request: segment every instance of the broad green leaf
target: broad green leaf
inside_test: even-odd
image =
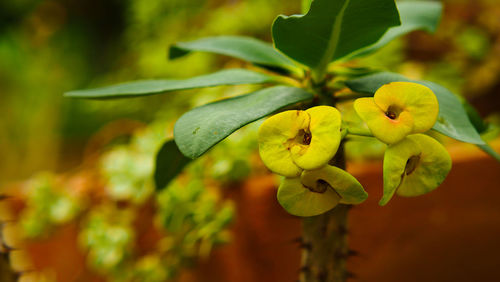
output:
[[[185,55],[193,51],[200,51],[214,53],[233,57],[254,63],[259,65],[276,67],[291,70],[298,70],[297,66],[289,59],[277,51],[271,44],[251,37],[235,36],[218,36],[214,37],[208,37],[193,41],[176,43],[170,47],[169,55],[169,59],[174,59]]]
[[[194,109],[186,113],[179,119],[175,125],[174,132],[175,141],[182,153],[186,156],[194,159],[200,156],[216,144],[238,129],[247,124],[270,114],[284,107],[306,100],[312,99],[313,95],[299,88],[280,86],[276,86],[244,95],[215,102]]]
[[[492,147],[487,144],[482,144],[484,145],[477,145],[481,150],[488,154],[496,160],[500,162],[500,154],[493,149]]]
[[[243,69],[226,69],[210,74],[179,80],[144,80],[125,83],[99,88],[84,90],[77,90],[64,93],[66,97],[85,98],[116,98],[141,96],[157,94],[170,91],[209,87],[224,85],[257,84],[266,83],[276,81],[277,77],[275,77],[264,74]]]
[[[481,134],[485,132],[488,128],[488,124],[483,120],[475,108],[469,103],[464,99],[462,102],[464,108],[469,118],[469,119],[478,133]]]
[[[367,55],[376,51],[395,39],[401,36],[416,30],[424,30],[430,32],[435,32],[440,20],[442,9],[442,5],[440,2],[430,1],[410,1],[406,2],[401,2],[396,5],[399,11],[401,21],[401,25],[392,27],[374,44],[353,53],[347,56],[348,59]]]
[[[293,59],[316,70],[322,71],[332,61],[343,57],[361,48],[371,45],[379,40],[389,27],[401,24],[394,0],[313,0],[310,9],[306,15],[280,16],[275,20],[272,29],[274,41],[277,48]]]
[[[458,98],[447,89],[435,83],[426,81],[417,81],[409,79],[399,74],[387,72],[382,72],[370,75],[347,81],[346,82],[347,87],[356,92],[373,94],[379,88],[383,85],[392,82],[399,81],[403,81],[419,83],[428,87],[433,91],[437,98],[439,103],[439,114],[438,119],[433,129],[445,135],[464,142],[476,144],[485,144],[467,116],[467,114]]]
[[[156,163],[154,175],[156,190],[161,190],[165,188],[183,169],[191,160],[183,155],[179,150],[177,146],[173,140],[169,140],[163,144],[157,154],[156,159]]]

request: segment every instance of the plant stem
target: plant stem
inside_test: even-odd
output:
[[[374,94],[358,93],[351,93],[347,94],[344,94],[340,96],[335,97],[337,101],[337,102],[341,102],[354,100],[360,98],[368,97],[372,97],[373,95]]]
[[[346,267],[346,261],[349,253],[347,239],[347,217],[350,206],[341,204],[324,214],[312,217],[303,218],[303,232],[302,243],[303,247],[302,256],[302,265],[300,279],[301,282],[342,282],[346,281],[348,274]],[[345,170],[345,156],[342,142],[335,158],[329,163]]]
[[[374,137],[374,136],[369,129],[356,127],[351,127],[347,128],[347,134],[355,135],[360,136],[370,137]]]

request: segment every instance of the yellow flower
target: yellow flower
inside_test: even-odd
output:
[[[304,169],[309,170],[316,169],[326,164],[336,153],[340,143],[341,136],[340,132],[341,118],[339,111],[333,107],[325,106],[317,106],[304,111],[295,110],[282,112],[271,117],[262,124],[258,134],[259,152],[262,160],[267,167],[272,171],[278,174],[289,177],[297,177]]]
[[[316,170],[306,170],[301,173],[300,177],[283,179],[278,191],[277,198],[282,207],[291,214],[298,216],[312,216],[321,214],[333,208],[339,203],[348,204],[358,204],[364,201],[368,195],[364,190],[362,186],[352,175],[341,169],[333,166],[328,165]]]
[[[427,87],[420,84],[408,82],[394,82],[384,85],[377,90],[373,98],[361,98],[356,100],[354,104],[354,108],[363,121],[365,121],[368,127],[375,137],[385,143],[390,144],[397,143],[409,134],[422,133],[427,131],[432,128],[436,121],[439,111],[439,107],[437,99],[433,92]]]
[[[424,134],[415,134],[407,137],[402,141],[398,143],[390,145],[387,149],[384,156],[383,170],[384,192],[379,204],[384,206],[392,197],[396,193],[401,196],[406,196],[406,197],[422,195],[435,189],[443,182],[451,168],[451,159],[445,148],[436,140]]]

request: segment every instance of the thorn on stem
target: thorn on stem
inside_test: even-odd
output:
[[[318,275],[318,281],[322,282],[326,282],[327,280],[327,274],[326,270],[322,270]]]
[[[310,251],[312,250],[312,245],[310,243],[302,242],[300,244],[300,248],[303,249]]]
[[[359,252],[355,250],[351,249],[349,249],[348,252],[348,256],[359,256]]]
[[[321,233],[323,237],[326,236],[328,229],[328,228],[327,224],[323,224],[321,227]]]
[[[339,250],[340,251],[337,251],[334,255],[335,258],[338,259],[347,259],[349,255],[348,256],[348,252],[344,252]]]
[[[345,273],[346,280],[349,279],[356,279],[357,277],[353,272],[347,271]]]
[[[301,236],[294,238],[292,241],[292,243],[302,244],[303,242],[303,238]]]
[[[7,252],[16,251],[14,250],[19,250],[19,248],[12,247],[8,245],[4,242],[0,242],[2,243],[2,248],[4,248]]]
[[[302,237],[298,237],[292,240],[293,243],[297,243],[301,249],[311,250],[312,249],[312,245],[309,243],[304,242],[303,238]]]
[[[341,224],[338,228],[338,232],[340,235],[344,235],[348,234],[348,231],[346,226],[342,225]]]

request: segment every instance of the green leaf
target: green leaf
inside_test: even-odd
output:
[[[137,81],[99,88],[84,90],[77,90],[64,93],[66,97],[85,98],[116,98],[141,96],[157,94],[170,91],[209,87],[224,85],[257,84],[272,82],[279,78],[264,74],[243,69],[226,69],[210,74],[179,80],[147,80]]]
[[[438,119],[433,129],[445,135],[464,142],[476,144],[485,144],[467,116],[467,114],[457,96],[456,96],[447,89],[435,83],[426,81],[417,81],[409,79],[399,74],[387,72],[378,73],[351,80],[346,81],[346,86],[356,92],[373,94],[377,89],[383,85],[391,82],[400,81],[412,82],[419,83],[428,87],[434,92],[438,100],[440,109]]]
[[[493,149],[492,147],[487,144],[482,144],[484,145],[477,145],[481,150],[488,154],[492,157],[499,162],[500,162],[500,154]]]
[[[478,133],[481,134],[485,132],[488,128],[488,124],[483,120],[475,108],[469,103],[465,100],[462,100],[462,103],[465,110],[469,118],[469,119]]]
[[[259,65],[276,67],[296,71],[298,68],[292,61],[280,53],[270,44],[251,37],[235,36],[217,36],[215,37],[208,37],[193,41],[176,43],[170,47],[169,55],[169,59],[174,59],[185,55],[192,51],[198,51],[209,52],[233,57],[254,63]]]
[[[394,0],[314,0],[307,15],[280,16],[276,19],[272,27],[273,36],[276,47],[291,58],[303,64],[321,72],[332,61],[343,57],[359,49],[375,43],[386,31],[390,27],[400,24],[398,12]]]
[[[184,114],[177,122],[174,129],[174,138],[181,152],[186,156],[193,159],[199,157],[213,146],[225,138],[238,129],[247,124],[270,114],[284,107],[306,100],[312,99],[313,95],[299,88],[280,86],[276,86],[244,95],[215,102],[194,109]]]
[[[442,5],[440,2],[430,1],[419,1],[417,2],[410,1],[406,2],[401,2],[397,4],[400,16],[401,22],[400,26],[391,27],[376,43],[358,51],[346,57],[349,59],[356,57],[365,56],[376,51],[395,39],[401,36],[416,30],[424,30],[430,32],[435,32],[440,21],[442,9]]]
[[[156,159],[156,164],[155,168],[154,177],[156,188],[157,191],[164,189],[183,169],[191,160],[183,155],[179,150],[177,146],[173,140],[169,140],[163,144],[157,154]]]

